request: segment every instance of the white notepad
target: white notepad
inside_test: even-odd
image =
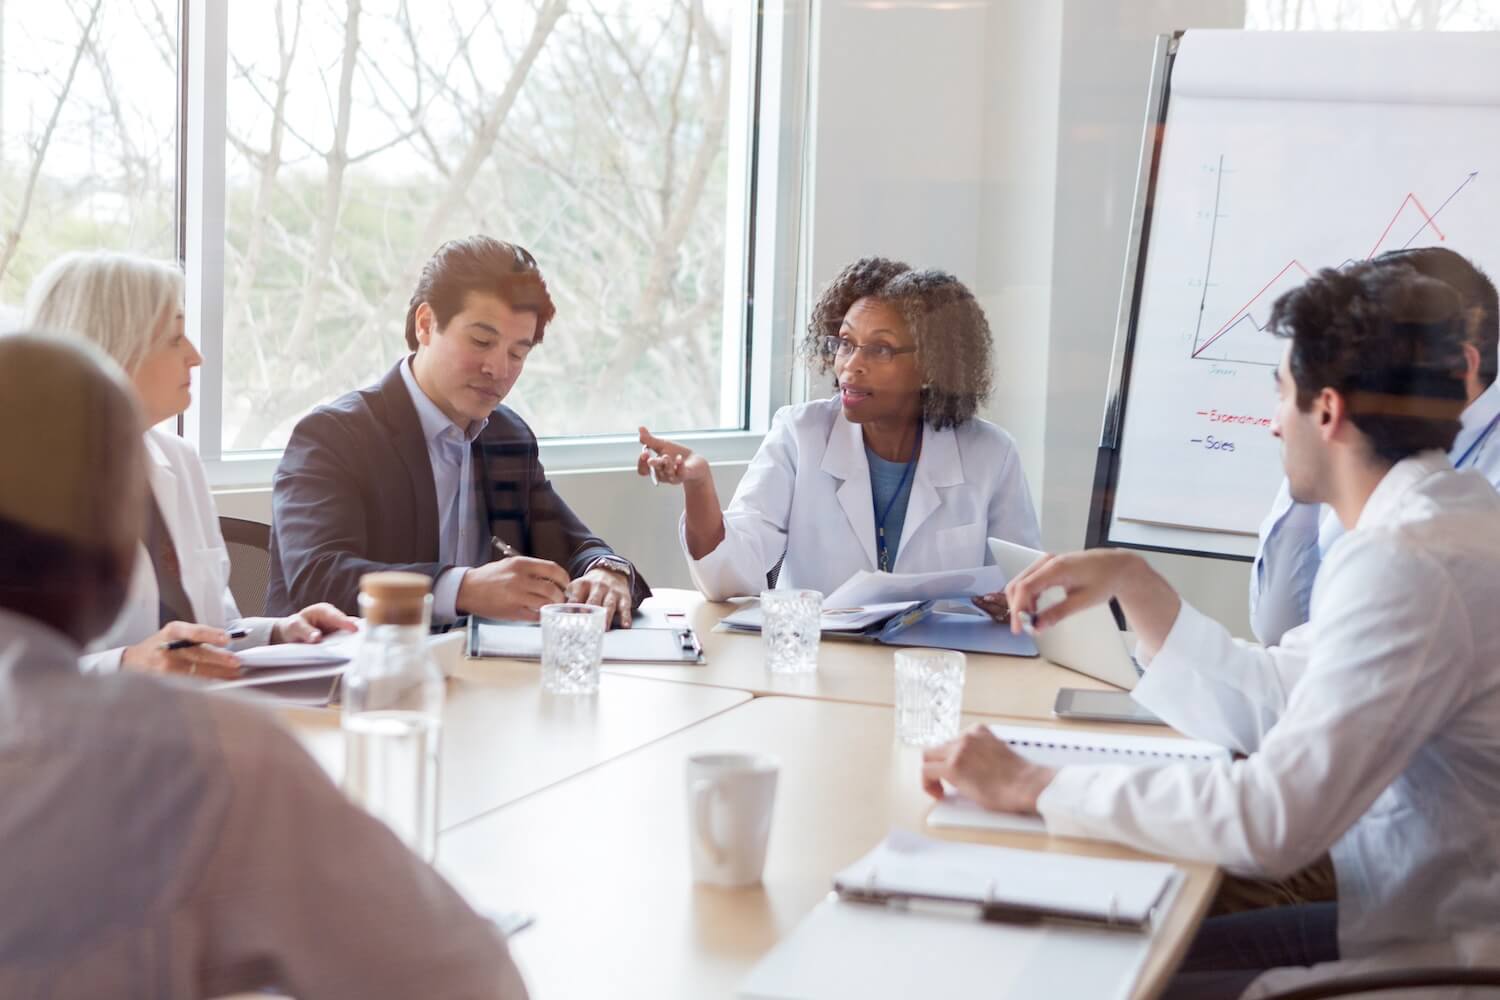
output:
[[[1139,766],[1183,762],[1211,763],[1228,762],[1233,758],[1227,749],[1207,742],[1175,738],[1116,734],[1082,730],[998,725],[989,728],[1023,758],[1046,766],[1057,767],[1073,764],[1122,764]],[[964,796],[950,795],[928,814],[927,824],[936,828],[969,828],[1045,833],[1045,826],[1040,817],[988,811]]]
[[[847,901],[830,895],[764,957],[736,989],[742,1000],[841,1000],[848,997],[875,1000],[915,997],[964,1000],[978,996],[1017,998],[1087,997],[1091,1000],[1123,1000],[1131,994],[1149,953],[1154,932],[1093,927],[1069,922],[1047,922],[1030,925],[982,921],[961,909],[898,908]],[[1173,866],[1147,862],[1115,861],[929,841],[914,835],[895,834],[843,876],[893,846],[917,850],[932,871],[965,870],[965,887],[972,890],[971,880],[986,884],[992,874],[1015,888],[1025,879],[1036,890],[1047,890],[1032,878],[1039,864],[1069,866],[1070,872],[1054,872],[1056,888],[1093,879],[1100,885],[1115,884],[1131,893],[1136,886],[1143,898],[1155,892],[1157,913],[1167,913],[1183,879]],[[1111,868],[1070,867],[1079,862],[1102,862]],[[995,852],[972,860],[968,852]],[[1167,880],[1158,893],[1157,877]]]
[[[338,647],[328,647],[318,644],[284,643],[249,648],[236,652],[243,670],[247,672],[271,669],[332,667],[350,662],[352,650]]]
[[[602,661],[620,663],[703,663],[702,651],[695,634],[690,628],[651,628],[634,627],[613,629],[605,632],[602,649]],[[468,630],[467,654],[472,657],[540,660],[542,652],[541,628],[537,625],[516,623],[500,623],[473,619]]]

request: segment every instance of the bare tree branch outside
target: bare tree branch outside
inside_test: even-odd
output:
[[[443,0],[271,0],[230,4],[223,422],[225,451],[278,448],[307,409],[375,379],[405,350],[401,329],[420,264],[445,239],[481,231],[525,245],[540,260],[560,313],[509,402],[544,436],[628,432],[643,421],[665,430],[721,427],[720,370],[743,359],[723,356],[725,295],[725,255],[745,252],[726,245],[731,29],[750,14],[743,0]],[[55,5],[0,6],[0,300],[16,304],[39,266],[66,249],[101,246],[170,257],[173,245],[177,0],[61,0]]]

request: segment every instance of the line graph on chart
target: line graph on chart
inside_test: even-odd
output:
[[[1225,156],[1221,152],[1214,167],[1215,190],[1201,289],[1196,313],[1190,360],[1274,368],[1278,363],[1283,345],[1264,333],[1272,304],[1282,293],[1298,285],[1313,273],[1313,268],[1294,256],[1259,286],[1247,283],[1246,290],[1258,288],[1233,312],[1216,325],[1206,324],[1211,293],[1220,287],[1214,280],[1214,261],[1220,238],[1219,221],[1225,218],[1225,175],[1234,173],[1225,164]],[[1388,219],[1364,256],[1344,258],[1339,267],[1371,259],[1384,251],[1410,248],[1418,239],[1429,233],[1441,243],[1447,239],[1437,219],[1479,176],[1478,170],[1468,172],[1434,210],[1428,212],[1417,192],[1408,190]],[[1407,232],[1404,241],[1396,242]]]

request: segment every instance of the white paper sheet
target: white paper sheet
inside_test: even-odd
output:
[[[969,569],[917,574],[900,574],[864,571],[857,573],[824,599],[824,608],[858,607],[899,602],[916,602],[944,598],[970,597],[997,592],[1004,588],[1009,579],[1000,567],[991,565]]]

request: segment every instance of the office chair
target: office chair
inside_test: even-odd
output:
[[[1388,970],[1351,975],[1291,989],[1268,996],[1263,1000],[1321,1000],[1325,998],[1375,994],[1389,990],[1420,988],[1472,986],[1488,986],[1497,988],[1496,996],[1500,996],[1500,967],[1432,967]]]
[[[221,529],[231,560],[229,587],[241,614],[247,618],[263,615],[270,571],[270,526],[259,522],[222,515],[219,519]]]

